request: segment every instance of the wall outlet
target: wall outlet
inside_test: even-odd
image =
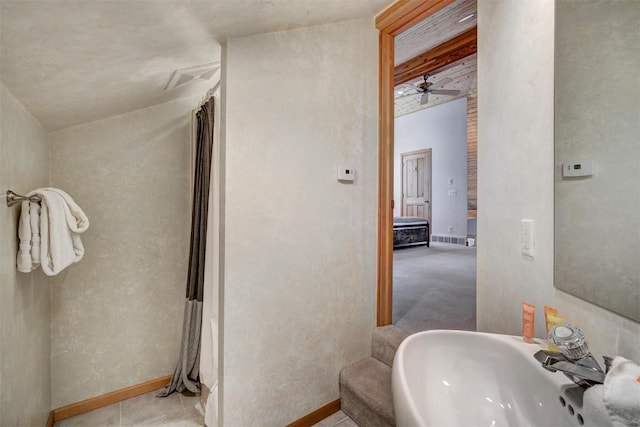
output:
[[[452,226],[448,226],[448,233],[451,234],[454,232],[454,227]]]
[[[534,225],[535,221],[531,219],[521,219],[521,252],[522,254],[530,257],[534,257],[535,240],[534,229]]]

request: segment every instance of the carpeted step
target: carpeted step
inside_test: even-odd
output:
[[[373,357],[368,357],[340,371],[340,386],[341,408],[359,427],[395,427],[395,417],[392,399],[391,380],[391,367]]]
[[[372,339],[372,349],[373,357],[390,367],[392,366],[393,360],[397,349],[401,343],[409,334],[393,325],[387,325],[389,326],[378,327],[374,329]]]

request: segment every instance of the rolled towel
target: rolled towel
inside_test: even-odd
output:
[[[17,265],[18,271],[27,273],[32,271],[33,267],[31,254],[32,244],[32,236],[30,212],[30,201],[23,201],[21,205],[21,213],[18,226],[19,248],[17,258]]]
[[[35,269],[40,263],[41,240],[40,235],[40,205],[37,203],[30,203],[29,209],[29,213],[31,228],[31,258],[33,266],[32,268]]]
[[[603,398],[604,404],[608,411],[610,417],[614,424],[619,423],[625,426],[634,427],[640,426],[640,366],[629,360],[618,356],[614,359],[610,370],[605,377],[603,388]]]

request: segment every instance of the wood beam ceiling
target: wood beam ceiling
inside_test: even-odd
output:
[[[441,71],[457,61],[477,52],[477,26],[448,41],[395,67],[394,76],[394,86],[405,83],[435,71]]]
[[[434,14],[456,0],[398,0],[378,15],[375,20],[376,28],[391,36],[395,36],[424,19]]]

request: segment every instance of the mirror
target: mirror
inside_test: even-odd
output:
[[[557,0],[555,32],[555,248],[554,253],[555,287],[636,321],[640,321],[640,27],[640,1]]]

